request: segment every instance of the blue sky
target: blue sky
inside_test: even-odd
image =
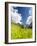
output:
[[[15,7],[13,8],[18,10],[18,13],[20,13],[22,17],[22,20],[21,20],[23,24],[26,24],[27,18],[27,17],[32,15],[32,8],[30,7]]]

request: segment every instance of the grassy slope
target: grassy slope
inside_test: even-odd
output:
[[[32,38],[32,29],[30,28],[23,28],[20,26],[15,24],[11,24],[11,39],[25,39],[29,38],[27,39]]]

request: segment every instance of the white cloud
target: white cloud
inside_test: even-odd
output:
[[[27,19],[26,24],[29,25],[32,23],[32,16],[29,16]]]
[[[22,24],[21,19],[22,21],[22,17],[21,14],[19,14],[17,9],[12,8],[11,17],[12,15],[12,20],[13,22]]]
[[[32,15],[31,17],[32,13],[32,9],[30,8],[29,12],[29,16],[27,18],[26,24],[29,25],[32,23]]]

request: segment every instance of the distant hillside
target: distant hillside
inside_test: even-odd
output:
[[[32,22],[30,25],[26,25],[26,27],[31,28],[32,28]]]
[[[14,24],[19,26],[23,28],[25,27],[28,28],[32,28],[32,22],[30,25],[26,25],[25,23],[25,25],[17,23],[18,24],[11,22]]]

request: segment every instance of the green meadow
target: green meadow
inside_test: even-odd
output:
[[[23,27],[23,26],[18,24],[12,23],[11,26],[11,39],[28,39],[32,38],[32,28]]]

